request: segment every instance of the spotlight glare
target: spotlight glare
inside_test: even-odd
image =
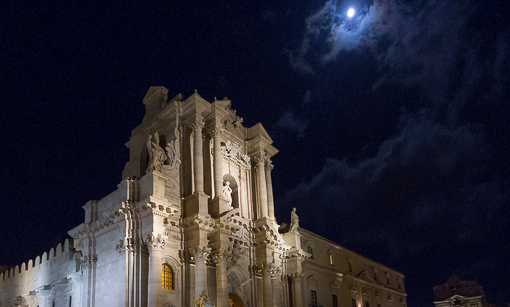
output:
[[[352,8],[350,8],[347,13],[348,17],[353,17],[355,13],[354,9]]]

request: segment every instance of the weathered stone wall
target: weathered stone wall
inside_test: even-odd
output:
[[[79,306],[81,291],[80,253],[74,250],[73,241],[70,239],[66,239],[63,245],[59,243],[56,248],[52,248],[48,253],[45,252],[42,256],[24,263],[20,266],[17,265],[6,272],[0,274],[0,306],[51,306],[53,301],[55,301],[55,306],[69,306],[70,301],[72,306]]]

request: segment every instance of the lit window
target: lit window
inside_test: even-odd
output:
[[[168,289],[173,290],[173,273],[171,267],[167,264],[162,264],[162,288],[164,289]]]
[[[230,298],[229,299],[229,307],[235,307],[234,304],[233,300]]]
[[[329,264],[332,265],[334,264],[333,259],[334,261],[333,256],[330,252],[329,257]]]

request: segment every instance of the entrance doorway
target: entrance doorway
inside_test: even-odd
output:
[[[229,293],[229,307],[244,307],[244,304],[242,300],[237,294],[233,293]]]

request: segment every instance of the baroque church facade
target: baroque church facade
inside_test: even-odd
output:
[[[141,124],[133,130],[127,145],[131,154],[117,189],[98,201],[90,201],[84,206],[85,222],[69,231],[71,238],[35,259],[0,273],[0,307],[20,306],[61,307],[144,306],[179,307],[183,306],[252,307],[272,306],[295,307],[324,306],[341,307],[407,307],[403,275],[396,271],[299,227],[299,218],[295,209],[291,212],[290,223],[278,224],[275,218],[271,174],[273,167],[271,159],[278,151],[261,123],[247,129],[227,98],[208,102],[195,92],[185,100],[180,94],[169,100],[165,87],[151,87],[143,100],[146,112]]]

